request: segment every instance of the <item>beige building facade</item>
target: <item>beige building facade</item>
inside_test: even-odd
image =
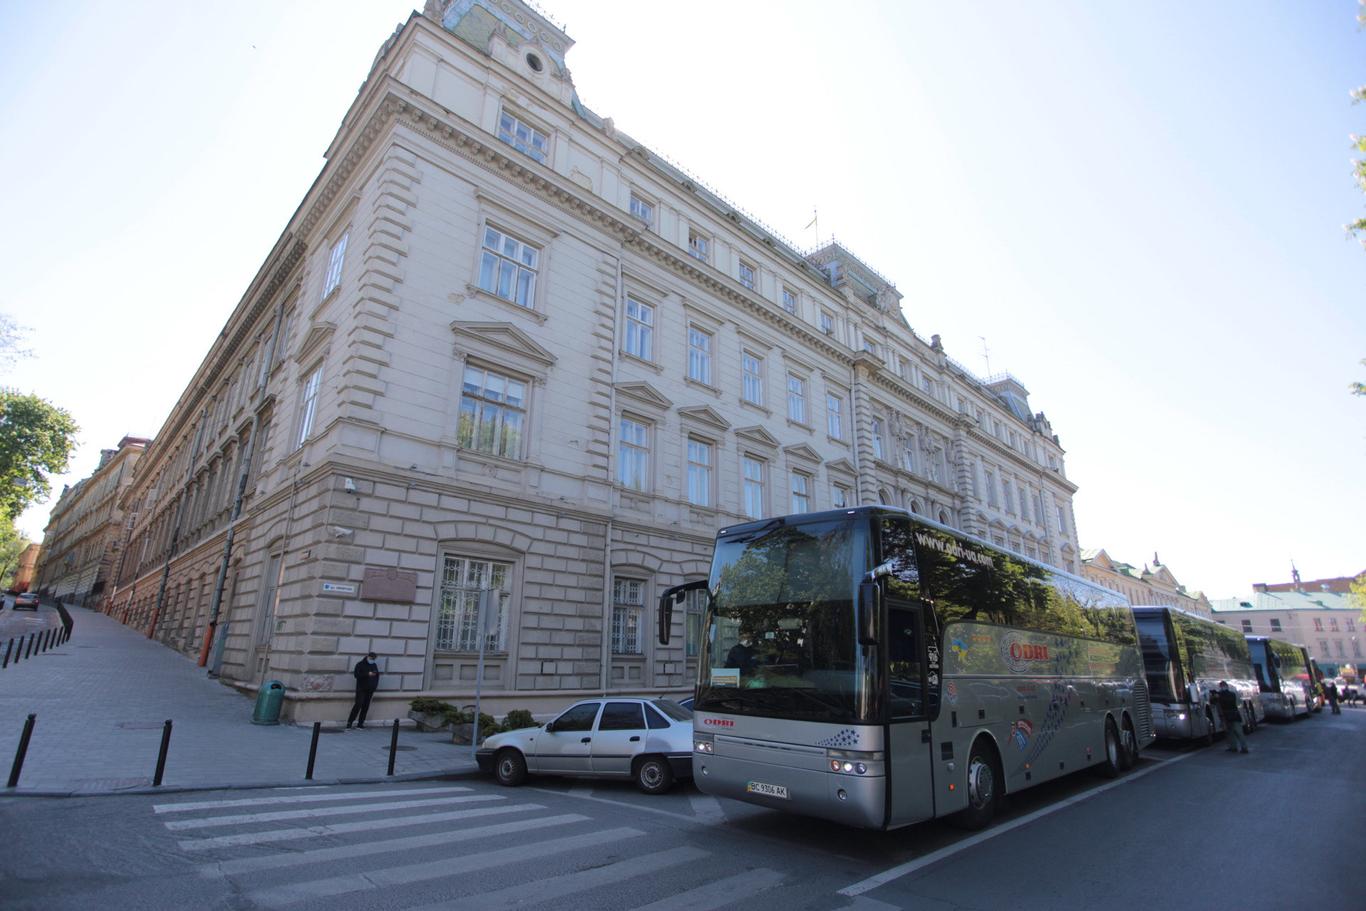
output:
[[[1169,568],[1160,561],[1156,552],[1151,565],[1145,565],[1140,571],[1136,566],[1113,559],[1104,549],[1082,551],[1081,575],[1091,581],[1122,594],[1134,605],[1164,605],[1176,607],[1207,617],[1211,616],[1210,602],[1200,591],[1190,592],[1176,578]]]
[[[1366,644],[1366,632],[1363,628],[1360,607],[1346,594],[1325,589],[1302,588],[1288,591],[1255,591],[1247,596],[1211,601],[1215,619],[1246,634],[1268,636],[1306,646],[1326,675],[1358,678]]]
[[[379,653],[383,675],[373,714],[394,717],[418,694],[471,703],[483,644],[483,697],[492,710],[549,711],[580,695],[607,691],[680,692],[692,686],[699,615],[677,611],[671,646],[657,645],[654,600],[665,587],[706,576],[716,528],[750,518],[880,502],[897,505],[1075,573],[1081,568],[1063,451],[1044,414],[1030,412],[1027,389],[1011,375],[979,379],[910,328],[894,285],[838,244],[804,254],[580,104],[564,60],[571,40],[554,24],[515,0],[430,3],[389,38],[327,152],[328,162],[163,426],[124,500],[134,522],[111,611],[248,691],[273,678],[287,685],[286,715],[301,720],[340,716],[351,697],[350,666],[369,649]],[[481,627],[476,607],[484,590],[496,613]]]
[[[119,501],[132,482],[137,464],[150,440],[126,435],[115,448],[102,450],[96,470],[88,477],[64,489],[49,516],[31,588],[66,601],[84,605],[99,603],[116,572],[124,536],[124,516]]]

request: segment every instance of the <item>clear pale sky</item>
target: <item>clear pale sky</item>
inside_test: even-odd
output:
[[[802,247],[832,234],[900,288],[909,322],[924,337],[940,333],[950,355],[981,375],[1008,370],[1024,382],[1065,446],[1081,544],[1141,566],[1157,552],[1182,583],[1218,598],[1249,592],[1252,582],[1288,580],[1292,558],[1306,579],[1366,570],[1366,400],[1348,395],[1348,382],[1366,379],[1366,253],[1342,228],[1366,207],[1351,179],[1349,134],[1366,132],[1366,106],[1351,106],[1348,90],[1366,82],[1366,43],[1354,2],[971,3],[546,0],[540,6],[578,42],[567,59],[582,100]],[[16,1],[0,6],[0,191],[7,217],[0,221],[0,309],[30,328],[35,357],[0,366],[0,382],[67,407],[83,428],[70,475],[55,480],[53,500],[22,515],[19,527],[38,539],[61,484],[86,476],[123,434],[154,436],[323,163],[322,155],[383,41],[419,2],[238,0],[230,4]]]

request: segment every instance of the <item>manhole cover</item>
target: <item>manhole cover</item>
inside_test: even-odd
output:
[[[413,751],[417,749],[416,747],[408,745],[400,745],[396,748],[398,752],[399,751]],[[385,751],[389,751],[390,747],[387,745],[382,748]]]
[[[129,721],[116,723],[116,727],[127,730],[153,730],[160,729],[164,726],[162,722],[139,722]]]

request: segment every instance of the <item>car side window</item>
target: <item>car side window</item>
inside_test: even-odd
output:
[[[660,715],[658,711],[651,707],[647,707],[645,713],[649,729],[667,729],[670,725],[669,721]]]
[[[599,725],[599,731],[636,730],[643,729],[642,707],[639,703],[627,702],[609,702],[605,707]]]
[[[595,702],[577,704],[566,711],[554,721],[555,731],[592,731],[593,723],[598,713],[599,703]]]

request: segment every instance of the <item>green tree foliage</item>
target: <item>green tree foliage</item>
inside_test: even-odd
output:
[[[1366,192],[1366,157],[1353,159],[1353,175],[1362,192]],[[1359,218],[1347,226],[1349,231],[1356,235],[1366,246],[1366,218]],[[1352,135],[1351,142],[1354,150],[1366,156],[1366,135]],[[1350,92],[1354,104],[1366,100],[1366,86],[1362,86]],[[1360,10],[1357,19],[1362,26],[1366,26],[1366,0],[1359,0]]]
[[[11,522],[31,504],[46,498],[50,491],[49,475],[66,471],[76,445],[75,436],[79,429],[69,412],[33,395],[22,395],[13,390],[0,389],[0,518]]]
[[[1361,611],[1362,622],[1366,622],[1366,570],[1357,576],[1356,576],[1350,585],[1350,590],[1349,597]]]

